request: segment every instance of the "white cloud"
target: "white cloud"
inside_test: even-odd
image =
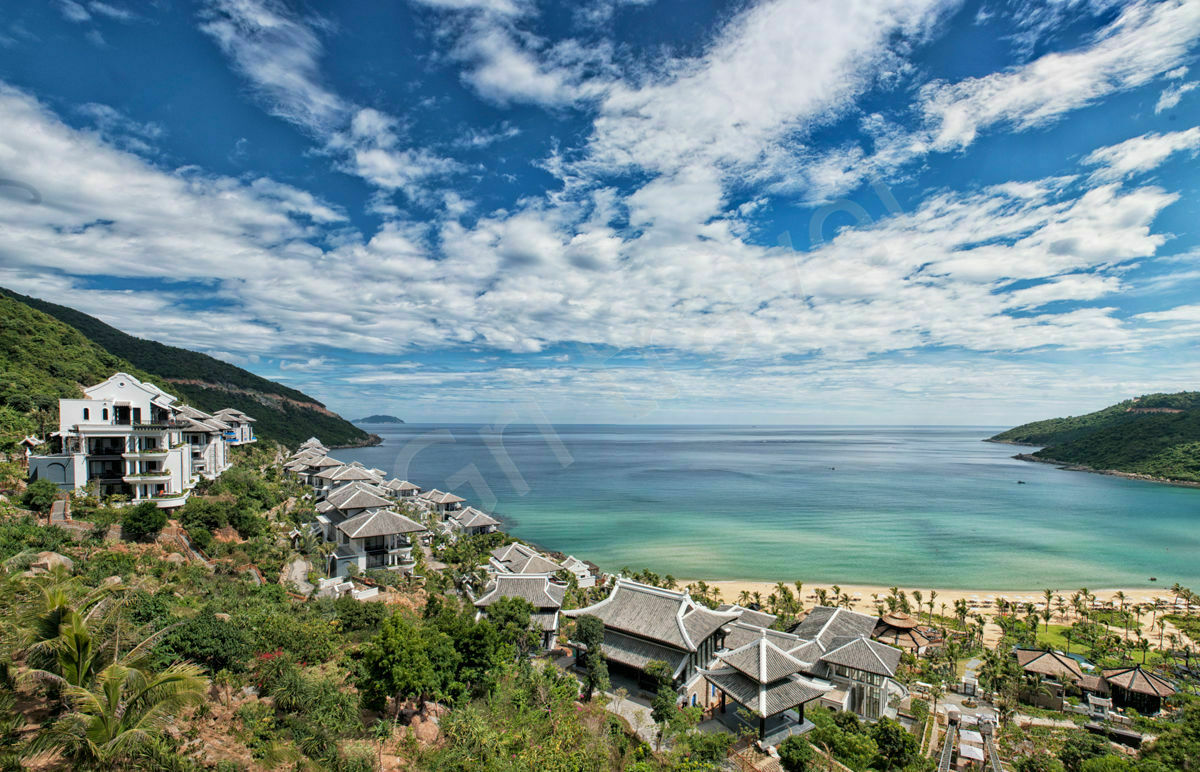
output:
[[[422,148],[405,147],[399,135],[397,119],[373,108],[360,106],[343,98],[324,84],[320,64],[324,47],[314,27],[321,22],[298,17],[273,0],[211,0],[202,29],[214,39],[239,72],[252,84],[270,112],[310,132],[339,158],[338,168],[388,190],[399,189],[414,197],[421,195],[421,184],[430,178],[450,173],[458,168],[455,163]]]
[[[1184,95],[1200,86],[1200,81],[1190,81],[1166,88],[1162,91],[1153,111],[1158,114],[1178,106]]]
[[[58,5],[61,13],[66,20],[78,23],[88,22],[91,18],[91,14],[80,4],[71,0],[59,0]]]
[[[971,143],[980,130],[1005,122],[1020,130],[1044,124],[1112,93],[1140,86],[1184,62],[1200,36],[1200,3],[1195,0],[1168,0],[1159,3],[1137,2],[1127,7],[1089,46],[1069,52],[1047,54],[1029,64],[1013,70],[949,84],[931,84],[922,90],[922,110],[931,127],[933,146],[940,151],[961,148]]]
[[[1100,148],[1092,152],[1083,160],[1083,164],[1101,167],[1092,174],[1093,180],[1104,181],[1120,180],[1155,169],[1173,154],[1187,150],[1195,151],[1200,148],[1200,127],[1194,127],[1187,130],[1163,134],[1151,133],[1129,139],[1116,145]]]
[[[810,2],[806,0],[779,0],[756,5],[731,20],[701,57],[671,61],[663,74],[649,76],[643,85],[614,84],[601,105],[588,149],[590,163],[605,169],[637,168],[657,172],[672,172],[685,165],[752,166],[800,141],[794,136],[840,113],[872,81],[881,65],[896,56],[891,46],[902,36],[918,37],[934,23],[946,4],[929,0],[901,0],[893,2]]]

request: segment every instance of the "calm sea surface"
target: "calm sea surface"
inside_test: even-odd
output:
[[[333,452],[340,460],[357,460],[428,488],[449,489],[497,515],[510,533],[547,548],[573,554],[610,570],[628,566],[686,578],[858,583],[956,588],[1015,589],[1200,585],[1200,491],[1062,470],[1010,458],[1019,449],[980,441],[1000,428],[883,427],[559,426],[543,431],[533,426],[507,427],[501,436],[474,425],[366,426],[385,438],[382,446]]]

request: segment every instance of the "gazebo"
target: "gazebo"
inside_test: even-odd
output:
[[[1132,708],[1144,715],[1155,715],[1162,709],[1162,701],[1176,693],[1175,687],[1165,679],[1151,672],[1143,670],[1139,665],[1129,667],[1104,670],[1103,675],[1110,688],[1113,704],[1119,708]]]
[[[890,611],[881,617],[873,633],[872,637],[882,642],[910,652],[914,654],[922,654],[930,642],[928,638],[918,630],[918,623],[914,617],[908,613],[897,611]]]
[[[721,693],[720,712],[726,714],[728,697],[758,718],[758,733],[760,741],[767,743],[769,737],[782,739],[790,734],[802,732],[811,727],[804,720],[804,705],[818,698],[832,687],[808,679],[800,674],[806,664],[776,646],[764,635],[736,649],[716,654],[723,667],[701,671]],[[794,710],[795,718],[788,714]]]

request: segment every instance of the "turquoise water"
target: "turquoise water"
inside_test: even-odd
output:
[[[980,441],[998,428],[861,427],[598,426],[508,427],[501,436],[467,425],[368,426],[386,439],[382,446],[333,452],[341,460],[358,460],[424,486],[454,490],[475,505],[495,512],[512,534],[550,549],[571,553],[610,570],[628,566],[690,578],[1010,589],[1200,585],[1200,491],[1064,470],[1011,459],[1017,448]]]

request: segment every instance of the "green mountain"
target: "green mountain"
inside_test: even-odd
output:
[[[1200,482],[1200,392],[1182,392],[1174,394],[1152,394],[1125,401],[1090,414],[1045,420],[1022,425],[992,437],[992,441],[1041,446],[1040,450],[1030,454],[1034,460],[1059,462],[1105,471],[1113,471],[1179,481]]]
[[[77,310],[0,289],[0,406],[9,408],[4,424],[17,422],[14,412],[25,415],[38,408],[56,415],[58,398],[79,395],[81,387],[95,383],[119,370],[150,381],[200,410],[211,411],[233,406],[257,419],[254,432],[260,437],[294,445],[314,435],[330,446],[370,443],[371,436],[345,420],[308,395],[209,356],[129,335]]]
[[[403,420],[395,416],[384,414],[375,414],[355,420],[353,423],[358,424],[405,424]]]

